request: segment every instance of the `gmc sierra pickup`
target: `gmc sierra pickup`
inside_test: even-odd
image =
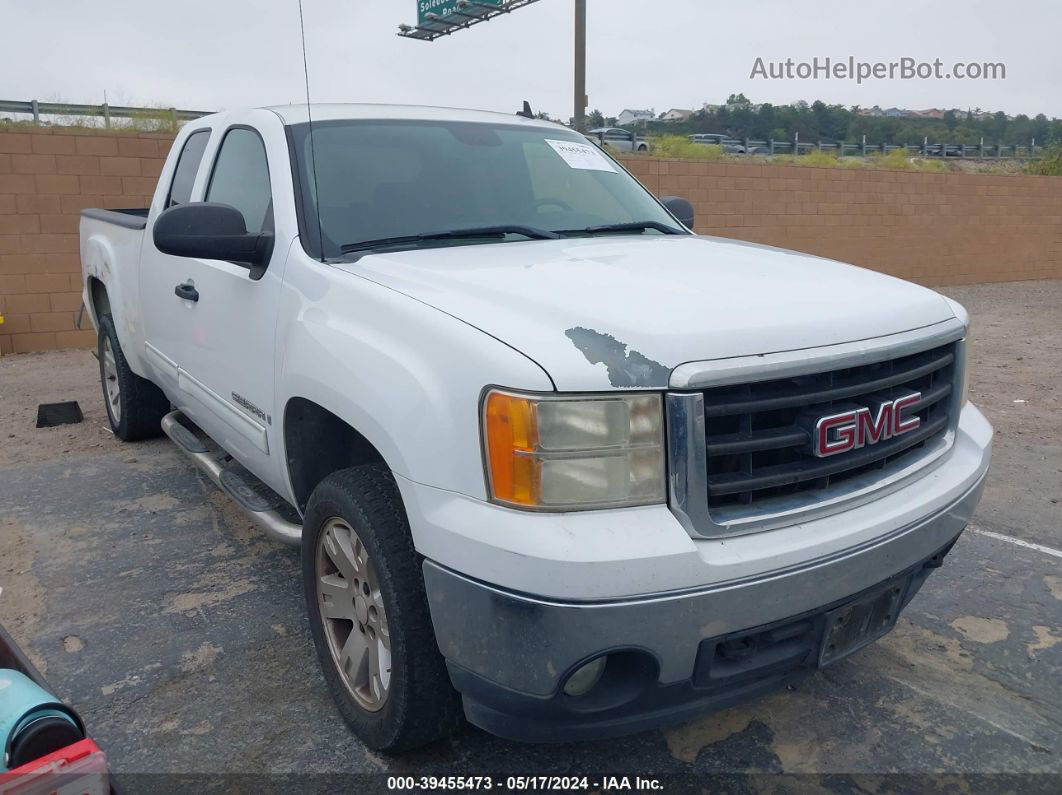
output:
[[[177,135],[149,209],[84,211],[81,227],[85,303],[97,328],[103,393],[114,433],[127,442],[164,432],[272,537],[300,545],[308,618],[325,678],[343,717],[369,747],[397,751],[433,741],[466,719],[489,732],[523,741],[560,741],[632,733],[746,699],[841,658],[884,635],[963,531],[980,497],[990,459],[992,427],[965,396],[966,311],[935,292],[894,278],[800,253],[693,234],[692,205],[673,196],[658,201],[614,160],[573,130],[520,116],[417,107],[319,105],[257,109],[212,115],[190,123]]]

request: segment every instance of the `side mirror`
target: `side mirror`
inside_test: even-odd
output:
[[[250,279],[259,280],[264,273],[273,250],[274,235],[268,232],[248,233],[245,220],[241,212],[230,205],[205,202],[184,204],[169,208],[160,214],[153,227],[153,242],[160,252],[176,256],[223,260],[250,268]]]
[[[680,221],[683,225],[692,230],[695,222],[695,212],[693,206],[687,199],[673,196],[666,196],[661,199],[662,203],[668,211]]]

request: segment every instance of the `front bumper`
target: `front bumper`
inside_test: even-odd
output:
[[[880,584],[898,578],[904,589],[902,604],[906,605],[961,534],[979,500],[986,479],[983,471],[973,486],[941,511],[856,547],[800,565],[696,589],[613,601],[567,602],[524,595],[481,583],[427,560],[423,569],[437,639],[471,722],[492,733],[515,740],[543,742],[599,738],[640,731],[727,706],[779,686],[817,666],[826,612]],[[618,653],[617,674],[610,680],[611,661],[599,686],[587,696],[572,699],[561,691],[568,675],[603,652]],[[750,646],[759,651],[730,660],[721,652]]]

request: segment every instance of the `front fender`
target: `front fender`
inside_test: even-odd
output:
[[[493,384],[534,391],[554,391],[547,373],[523,354],[464,322],[384,286],[311,259],[295,247],[286,272],[277,337],[277,407],[285,406],[296,396],[311,400],[344,420],[374,445],[394,472],[416,482],[485,500],[486,496],[480,440],[479,404],[484,387]]]

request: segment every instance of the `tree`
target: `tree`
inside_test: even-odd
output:
[[[606,126],[605,119],[600,110],[596,109],[591,112],[587,118],[587,123],[590,128],[598,128]]]
[[[1030,137],[1040,143],[1045,142],[1049,139],[1050,133],[1050,124],[1046,116],[1041,113],[1034,118],[1030,126]]]
[[[1006,134],[1008,123],[1007,115],[1002,111],[998,111],[992,116],[990,128],[992,137],[998,142],[1002,142]]]
[[[1027,145],[1033,137],[1039,146],[1062,145],[1062,120],[1053,120],[1042,114],[1031,119],[1023,114],[1009,120],[1005,113],[983,114],[979,108],[966,111],[946,110],[941,118],[862,116],[853,108],[816,101],[812,103],[801,101],[788,105],[754,104],[743,93],[729,95],[727,104],[697,111],[687,121],[667,123],[652,121],[645,126],[649,132],[660,134],[723,133],[737,139],[766,140],[791,140],[798,133],[801,141],[812,143],[818,140],[859,143],[865,134],[868,145],[918,143],[927,137],[930,142],[976,145],[983,136],[987,144]],[[590,124],[600,125],[596,111],[590,115]],[[603,118],[604,126],[616,126],[615,119]]]

